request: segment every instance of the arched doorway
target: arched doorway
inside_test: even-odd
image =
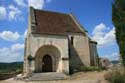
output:
[[[35,71],[36,73],[51,72],[56,72],[59,66],[59,63],[61,56],[59,49],[54,46],[50,45],[45,45],[41,47],[40,47],[36,53],[35,60]]]
[[[53,71],[52,68],[52,60],[51,56],[47,54],[47,55],[44,56],[42,62],[42,72],[52,72]]]

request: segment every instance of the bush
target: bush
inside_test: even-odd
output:
[[[121,73],[117,71],[114,73],[113,74],[111,79],[111,83],[125,83],[125,73]]]
[[[91,67],[93,66],[89,67],[81,66],[80,69],[80,71],[99,71],[102,70],[98,67]]]
[[[125,83],[125,71],[122,66],[118,65],[118,66],[111,68],[113,69],[109,71],[109,69],[107,72],[104,76],[106,80],[107,80],[111,83]]]

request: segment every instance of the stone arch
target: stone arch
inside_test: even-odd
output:
[[[52,61],[52,72],[57,72],[58,67],[60,59],[61,59],[61,54],[58,48],[52,45],[45,45],[41,47],[37,50],[35,57],[35,72],[40,72],[38,73],[44,72],[42,70],[43,58],[45,55],[49,55],[51,57]]]

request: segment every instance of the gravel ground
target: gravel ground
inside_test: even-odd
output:
[[[26,81],[13,80],[13,78],[7,80],[1,81],[0,82],[1,83],[109,83],[105,80],[104,79],[104,75],[106,72],[107,71],[104,71],[100,72],[80,72],[72,75],[72,77],[71,75],[69,79],[65,80],[61,80],[47,81],[32,81],[24,82]]]

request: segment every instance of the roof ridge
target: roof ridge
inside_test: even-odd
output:
[[[65,13],[56,11],[47,10],[35,9],[33,10],[43,12],[53,13],[66,15],[69,15],[69,13]]]

